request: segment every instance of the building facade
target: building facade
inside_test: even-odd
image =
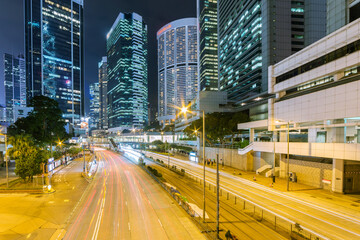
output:
[[[200,91],[216,91],[219,89],[218,84],[218,53],[217,14],[217,0],[197,0],[197,9],[199,32],[198,36],[199,48],[199,57],[198,61],[199,71],[199,77]]]
[[[122,129],[143,128],[148,123],[148,89],[147,44],[147,26],[140,15],[133,13],[120,13],[117,18],[107,36],[107,53],[108,75],[108,100],[107,104],[108,120],[108,127],[109,131],[117,131]]]
[[[198,94],[198,58],[197,49],[198,51],[197,40],[198,36],[197,31],[197,18],[186,18],[184,19],[176,20],[164,26],[157,32],[158,48],[158,120],[162,125],[169,124],[174,120],[175,120],[176,110],[175,106],[182,106],[192,101]]]
[[[268,66],[280,61],[326,35],[326,0],[300,0],[296,1],[276,0],[252,0],[248,1],[236,0],[218,0],[218,23],[219,45],[219,89],[228,93],[229,100],[237,102],[240,111],[249,109],[250,120],[267,119],[267,99],[271,97],[268,92]]]
[[[101,59],[98,65],[99,83],[99,92],[100,100],[99,98],[100,103],[99,118],[99,129],[105,130],[109,129],[108,128],[107,99],[107,86],[108,82],[107,65],[107,58],[106,56]]]
[[[327,34],[329,34],[344,26],[350,22],[351,22],[359,18],[360,18],[360,1],[356,0],[328,0],[327,3]]]
[[[90,85],[90,107],[89,118],[90,116],[89,124],[89,128],[90,130],[95,129],[99,129],[100,124],[99,120],[100,114],[100,98],[99,83],[94,83]]]
[[[16,118],[14,116],[14,107],[26,107],[26,91],[25,68],[25,61],[23,56],[16,57],[10,54],[4,54],[4,83],[5,95],[6,117],[6,121],[10,122],[14,122]]]
[[[282,61],[269,67],[269,93],[277,96],[269,101],[268,120],[239,124],[238,129],[250,129],[250,139],[252,143],[247,149],[239,150],[242,155],[249,151],[253,157],[255,170],[266,165],[274,166],[279,177],[285,177],[289,174],[286,169],[287,155],[289,151],[289,172],[296,172],[298,182],[318,188],[322,188],[342,193],[360,193],[360,120],[360,109],[358,105],[360,98],[360,19],[357,19]],[[287,136],[289,131],[289,141]]]
[[[25,0],[25,49],[26,71],[27,99],[30,99],[35,96],[42,95],[49,97],[58,101],[60,107],[63,112],[63,117],[72,123],[79,120],[84,113],[84,52],[83,41],[84,37],[83,32],[83,0]]]

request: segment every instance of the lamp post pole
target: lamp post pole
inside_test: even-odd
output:
[[[205,154],[205,122],[205,113],[206,112],[202,111],[203,115],[203,188],[204,186],[203,193],[203,220],[205,223],[205,218],[206,200],[206,189],[205,172]]]
[[[205,219],[206,199],[206,192],[205,169],[205,135],[206,137],[205,130],[205,114],[204,110],[191,110],[194,112],[202,112],[203,124],[203,152],[202,156],[203,160],[203,189],[204,187],[203,194],[203,220],[205,223]],[[186,114],[186,112],[192,112],[188,110],[187,107],[182,107],[181,109],[181,113]]]
[[[8,161],[7,146],[7,133],[3,136],[5,136],[5,153],[6,169],[6,174],[7,188],[9,187],[9,183],[8,168]]]
[[[220,189],[219,180],[219,154],[217,154],[217,159],[216,180],[216,202],[217,200],[216,205],[216,225],[217,239],[221,239],[219,237],[219,199],[220,201],[219,196],[220,196],[219,193]]]
[[[287,164],[286,169],[287,175],[286,173],[287,181],[287,191],[289,191],[289,179],[290,181],[289,177],[290,179],[289,168],[289,124],[290,124],[288,121],[287,126]]]

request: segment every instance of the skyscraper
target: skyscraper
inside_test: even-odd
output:
[[[14,121],[14,107],[26,107],[26,93],[25,70],[25,61],[23,56],[16,57],[10,54],[4,54],[4,79],[5,95],[6,113],[6,117],[7,121],[12,122]]]
[[[99,125],[100,104],[100,100],[99,83],[94,83],[90,85],[90,114],[89,112],[90,119],[89,128],[90,130],[94,129],[98,129],[100,124]]]
[[[199,73],[200,91],[218,91],[218,52],[217,15],[217,0],[197,0],[197,6],[199,26],[199,40],[198,38],[199,46]]]
[[[174,106],[180,106],[188,103],[198,96],[198,64],[197,43],[197,18],[186,18],[171,22],[163,27],[157,32],[158,46],[158,118],[160,123],[164,124],[168,124],[175,119],[175,110]]]
[[[327,34],[329,34],[344,26],[350,22],[351,22],[359,18],[360,18],[360,1],[352,0],[349,1],[345,0],[327,0]]]
[[[38,95],[44,95],[58,101],[60,107],[63,112],[63,117],[73,123],[81,117],[84,113],[84,76],[83,17],[83,0],[25,0],[25,50],[26,70],[27,100]]]
[[[239,110],[249,110],[250,120],[261,120],[267,118],[267,98],[272,97],[268,93],[268,66],[274,64],[289,56],[322,37],[326,35],[326,0],[300,0],[294,1],[280,0],[251,0],[247,1],[237,0],[218,0],[218,6],[219,60],[219,82],[220,90],[227,91],[229,100],[239,103]]]
[[[117,18],[112,27],[107,35],[107,52],[108,74],[108,101],[107,105],[108,119],[108,125],[109,131],[114,131],[132,128],[142,128],[148,123],[148,90],[147,86],[148,82],[147,51],[147,26],[140,15],[133,13],[120,13]]]
[[[103,130],[109,129],[108,128],[107,99],[107,86],[108,82],[107,65],[107,58],[106,56],[101,59],[98,65],[99,77],[99,92],[100,100],[99,121],[99,128]]]

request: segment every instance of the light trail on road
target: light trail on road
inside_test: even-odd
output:
[[[221,188],[226,191],[252,201],[270,210],[294,221],[330,239],[360,239],[360,219],[355,218],[355,216],[348,216],[335,210],[327,209],[294,197],[266,187],[227,173],[221,172]],[[177,167],[185,169],[187,173],[202,179],[203,177],[203,167],[190,162],[171,157],[172,165],[177,165]],[[215,170],[208,167],[206,169],[206,181],[215,186],[216,180]],[[165,161],[167,157],[159,154],[147,152],[148,156],[153,156]]]
[[[171,199],[154,180],[136,165],[130,162],[125,158],[117,154],[110,151],[97,151],[98,171],[95,176],[89,187],[90,189],[88,194],[83,200],[73,219],[69,224],[67,233],[64,238],[69,240],[78,239],[85,240],[89,239],[93,240],[98,239],[170,239],[192,239],[192,236],[198,234],[198,239],[204,239],[201,233],[190,221],[189,217],[177,206],[173,204]],[[186,226],[190,223],[191,227]]]

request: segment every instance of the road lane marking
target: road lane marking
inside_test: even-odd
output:
[[[92,240],[96,240],[98,236],[99,231],[101,223],[101,221],[104,209],[105,201],[105,197],[104,199],[103,197],[102,202],[98,216],[95,227],[94,232],[92,239]]]
[[[278,192],[274,190],[265,188],[265,187],[241,178],[236,178],[228,173],[224,173],[221,175],[230,179],[222,180],[228,184],[232,184],[229,180],[233,179],[246,186],[243,187],[237,185],[236,187],[261,197],[265,198],[258,193],[245,188],[249,186],[254,188],[254,190],[267,192],[271,194],[280,196],[288,200],[293,200],[297,202],[306,206],[311,207],[318,210],[328,214],[353,223],[355,222],[360,223],[360,220],[356,219],[351,216],[345,215],[316,205],[305,201],[306,200],[296,199],[295,197],[289,196],[283,193]],[[345,228],[327,221],[323,219],[307,213],[304,211],[299,210],[288,205],[284,206],[288,208],[308,216],[326,224],[328,224],[335,227],[360,237],[360,234],[357,233]],[[200,168],[195,165],[190,165],[193,168],[189,168],[189,165],[183,163],[179,159],[173,158],[179,167],[183,167],[187,169],[189,174],[201,178],[202,176],[196,171]],[[220,187],[232,194],[242,198],[240,190],[231,191],[230,187]],[[272,199],[265,197],[266,199],[278,204],[282,205],[281,203]],[[207,173],[214,173],[215,170],[207,169]],[[205,180],[209,183],[215,184],[214,180]],[[277,210],[282,214],[286,215],[285,211]],[[158,153],[153,155],[159,155],[159,158],[163,158]],[[242,194],[248,197],[248,194]],[[234,193],[238,191],[238,194]]]
[[[159,222],[162,228],[163,228],[163,226],[159,218],[158,220]]]
[[[130,232],[131,231],[130,222],[128,222],[128,226]]]

